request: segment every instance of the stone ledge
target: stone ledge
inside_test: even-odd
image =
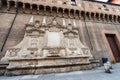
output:
[[[92,59],[90,60],[92,68],[96,67],[100,67],[101,66],[100,61],[101,60],[96,59]]]
[[[38,65],[34,65],[22,66],[11,66],[9,67],[8,65],[7,69],[9,70],[20,69],[26,69],[39,68],[51,68],[64,67],[75,66],[88,65],[90,64],[90,62],[86,62],[86,63],[73,64],[69,64],[61,65],[46,65],[42,66]]]
[[[6,68],[8,69],[12,69],[27,68],[36,68],[40,67],[38,68],[45,67],[51,67],[58,66],[56,67],[65,66],[70,66],[74,65],[72,66],[77,65],[83,65],[90,64],[89,59],[88,61],[88,57],[85,58],[81,57],[72,57],[60,58],[62,57],[55,58],[51,58],[47,57],[49,58],[44,58],[32,59],[28,60],[30,59],[15,59],[9,60],[10,63],[8,67]]]
[[[29,68],[23,69],[19,69],[7,70],[5,75],[10,76],[24,75],[37,74],[42,74],[55,73],[60,73],[67,72],[76,71],[83,70],[87,70],[91,69],[91,66],[88,64],[84,65],[81,65],[71,66],[57,67],[51,67],[45,68],[47,67],[37,68],[31,68],[33,69]]]
[[[6,69],[6,67],[10,64],[7,62],[0,62],[0,71],[2,69]]]
[[[31,60],[46,60],[53,59],[51,60],[56,59],[67,59],[80,58],[89,58],[89,56],[82,56],[76,57],[77,56],[73,57],[51,57],[41,58],[37,57],[39,58],[20,58],[22,59],[18,58],[20,59],[16,58],[9,59],[9,61],[15,61],[28,60],[28,61]]]
[[[90,61],[89,63],[89,58],[85,56],[86,57],[66,57],[60,58],[62,57],[51,58],[51,57],[46,58],[30,59],[17,59],[13,60],[15,59],[10,60],[10,63],[8,67],[7,66],[7,70],[5,74],[6,75],[18,75],[33,74],[40,74],[55,73],[67,72],[74,71],[83,70],[87,70],[92,68]]]
[[[7,62],[0,62],[0,77],[2,74],[3,76],[6,71],[6,67],[10,64]]]

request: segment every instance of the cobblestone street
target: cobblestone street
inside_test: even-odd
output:
[[[0,80],[120,80],[120,63],[116,63],[118,64],[113,65],[113,69],[111,70],[112,72],[111,74],[105,73],[104,72],[104,67],[97,68],[92,70],[86,71],[78,71],[65,73],[61,73],[51,74],[37,75],[31,75],[17,76],[10,77],[4,76],[0,76]]]

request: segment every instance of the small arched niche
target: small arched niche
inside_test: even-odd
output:
[[[30,8],[30,4],[29,3],[25,3],[25,13],[30,13],[31,12]]]

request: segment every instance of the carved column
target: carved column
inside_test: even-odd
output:
[[[10,8],[10,3],[11,2],[7,1],[7,9],[9,12]]]

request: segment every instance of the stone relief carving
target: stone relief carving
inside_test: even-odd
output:
[[[31,38],[31,42],[30,40],[31,44],[30,43],[31,48],[37,48],[37,47],[39,44],[39,40],[36,38]]]
[[[17,56],[17,52],[21,49],[16,49],[15,48],[7,50],[6,55],[8,57],[13,57]]]
[[[17,45],[13,47],[12,48],[11,50],[7,50],[5,57],[2,60],[8,61],[11,57],[12,59],[15,58],[19,59],[30,58],[39,58],[56,57],[74,57],[87,56],[92,57],[92,56],[88,47],[84,46],[79,39],[79,36],[77,27],[75,27],[76,24],[74,20],[74,26],[70,25],[69,25],[65,27],[64,26],[59,24],[55,18],[53,20],[49,25],[40,25],[40,21],[36,20],[37,21],[34,21],[34,17],[32,16],[28,24],[26,24],[26,29],[24,39]],[[45,19],[43,19],[43,22],[45,22]],[[64,21],[64,25],[66,24]]]

